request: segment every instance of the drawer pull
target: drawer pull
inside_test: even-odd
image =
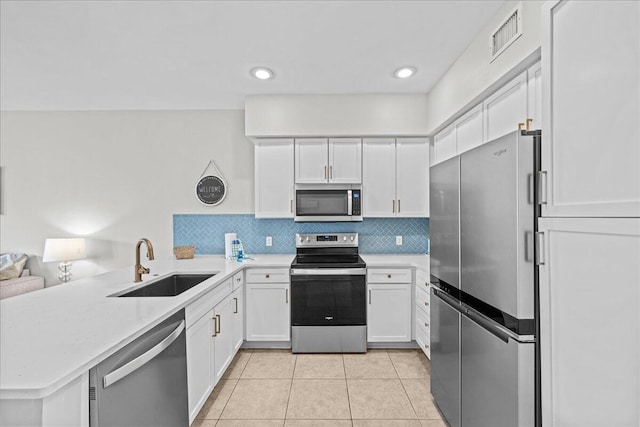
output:
[[[217,335],[218,328],[217,325],[217,317],[213,317],[212,319],[215,323],[214,324],[214,329],[212,337],[216,337]]]
[[[387,278],[391,278],[391,274],[389,274],[388,273]]]
[[[265,278],[269,279],[267,278],[270,278],[270,276],[271,275],[267,274],[266,273]]]
[[[234,298],[235,305],[234,314],[237,314],[238,312],[238,299],[236,298]]]
[[[429,345],[428,344],[424,344],[425,349],[426,348],[429,348]]]
[[[425,306],[429,306],[429,302],[426,301],[424,302]]]
[[[239,277],[235,279],[237,280],[235,281],[240,282],[241,280],[241,278]]]
[[[428,328],[429,327],[429,323],[425,322],[424,321],[424,326]]]
[[[216,325],[216,335],[220,333],[221,333],[221,319],[220,315],[216,315],[217,320]]]

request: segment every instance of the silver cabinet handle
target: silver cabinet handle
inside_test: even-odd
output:
[[[395,213],[395,200],[392,200],[392,212]]]
[[[369,303],[371,306],[372,300],[372,295],[371,290],[368,291],[369,297]]]
[[[333,176],[332,172],[333,168],[332,166],[333,165],[329,166],[329,178],[331,179]]]
[[[216,335],[221,333],[221,316],[219,315],[217,315],[215,316],[217,320],[216,323]]]
[[[288,294],[288,289],[285,289],[285,301],[288,305],[289,301]]]
[[[325,164],[324,169],[324,178],[327,179],[327,167]]]
[[[238,312],[238,299],[236,298],[234,298],[235,305],[234,314],[237,314]]]
[[[185,322],[183,319],[178,326],[165,338],[162,341],[146,352],[117,369],[111,372],[103,377],[103,387],[105,388],[117,382],[127,376],[153,359],[170,346],[180,335],[185,328]]]
[[[291,198],[290,203],[290,212],[293,213],[293,201]]]
[[[215,316],[211,319],[215,322],[214,324],[214,328],[212,337],[216,337],[217,335],[218,330],[217,323],[217,316]]]
[[[398,209],[398,213],[400,213],[401,209],[400,199],[397,200]]]

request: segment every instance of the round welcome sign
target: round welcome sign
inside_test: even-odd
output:
[[[196,195],[199,201],[205,205],[210,206],[215,206],[221,203],[225,199],[227,188],[225,181],[220,177],[213,175],[206,175],[199,180],[196,186]]]

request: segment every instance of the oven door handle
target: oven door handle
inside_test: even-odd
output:
[[[321,268],[315,269],[291,269],[291,275],[294,276],[300,275],[317,276],[328,276],[347,275],[351,276],[358,275],[366,275],[366,268],[347,268],[343,269]]]

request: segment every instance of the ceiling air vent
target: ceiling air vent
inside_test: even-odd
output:
[[[492,61],[508,48],[512,43],[522,35],[521,10],[520,4],[512,12],[505,21],[503,21],[492,35],[490,40],[491,56],[491,61]]]

